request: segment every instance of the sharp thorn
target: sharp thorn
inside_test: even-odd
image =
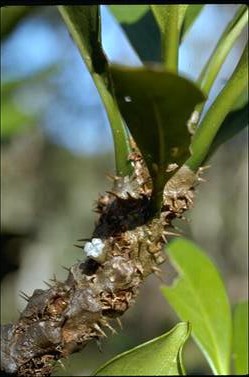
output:
[[[26,301],[29,302],[29,299],[24,296],[21,294],[19,294],[20,297]]]
[[[107,335],[105,333],[97,323],[96,322],[93,326],[101,335],[107,338]]]
[[[117,331],[107,322],[105,322],[104,325],[110,329],[112,333],[113,334],[117,334]]]
[[[98,338],[97,337],[96,342],[99,352],[103,352],[101,340]]]
[[[106,173],[106,176],[109,180],[114,181],[118,179],[118,176],[115,176],[109,173]]]
[[[19,290],[20,294],[24,296],[24,298],[26,298],[28,300],[32,297],[30,296],[24,292],[20,290],[20,292]]]
[[[161,269],[157,268],[159,267],[154,266],[153,268],[152,266],[152,270],[155,274],[160,280],[162,283],[163,281],[162,273]]]
[[[198,182],[207,182],[207,180],[201,177],[199,177],[197,178]]]
[[[78,239],[77,242],[84,242],[91,241],[91,239],[89,238],[81,238],[83,239]]]
[[[66,369],[63,363],[59,358],[57,361],[60,365],[63,370],[66,371]]]
[[[116,197],[116,198],[120,199],[120,197],[118,196],[119,195],[111,191],[106,191],[107,193],[111,195]]]
[[[117,317],[116,319],[120,328],[123,329],[123,326],[121,321],[120,318]]]
[[[54,286],[45,281],[43,281],[45,285],[46,285],[50,288],[52,288]]]
[[[63,265],[61,265],[62,268],[67,271],[70,272],[70,268],[67,267]]]
[[[53,274],[53,278],[52,279],[48,279],[51,281],[55,283],[58,283],[58,281],[55,274]]]
[[[211,168],[211,165],[205,165],[207,166],[203,166],[198,169],[200,172],[201,172],[210,168]]]
[[[165,235],[177,236],[181,237],[182,235],[182,234],[174,232],[168,231],[167,230],[165,231],[164,232]]]
[[[80,246],[80,245],[73,244],[73,246],[78,247],[76,248],[84,249],[84,246]]]
[[[130,199],[134,199],[130,193],[131,192],[126,191],[127,197]]]
[[[162,236],[161,236],[164,242],[167,243],[168,243],[167,239],[163,233]]]
[[[153,266],[152,269],[153,272],[157,272],[161,274],[162,272],[162,271],[159,267],[155,266]]]

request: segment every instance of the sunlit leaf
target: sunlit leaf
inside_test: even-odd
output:
[[[235,370],[235,375],[248,375],[249,370],[248,369],[248,354],[249,356],[248,349],[248,301],[246,302],[242,302],[236,305],[234,309],[233,316],[233,355]]]
[[[131,4],[131,5],[126,4],[124,5],[109,5],[109,8],[113,14],[120,23],[126,23],[128,24],[133,23],[137,21],[149,10],[149,6],[145,4],[141,5],[135,5]]]
[[[200,90],[190,81],[175,74],[167,72],[159,67],[150,67],[132,68],[123,66],[113,65],[110,68],[112,76],[119,107],[128,127],[144,157],[154,181],[155,193],[161,195],[166,180],[170,178],[173,172],[165,172],[169,163],[176,163],[180,166],[185,160],[189,154],[190,135],[187,129],[187,121],[197,103],[204,100],[204,96]]]
[[[101,40],[101,27],[99,10],[99,6],[95,5],[84,6],[77,6],[60,6],[58,7],[75,43],[78,47],[82,57],[88,69],[91,74],[106,109],[112,131],[114,142],[116,166],[117,174],[123,176],[127,175],[131,173],[131,167],[128,161],[128,156],[130,152],[130,146],[127,131],[114,98],[113,96],[112,87],[109,77],[108,68],[108,63],[105,55],[102,49]]]
[[[186,322],[182,322],[177,325],[167,333],[117,356],[98,369],[94,375],[99,376],[144,376],[149,375],[157,376],[180,375],[184,375],[184,369],[182,363],[182,349],[190,333],[190,325]]]
[[[206,256],[202,250],[190,241],[183,239],[179,239],[170,243],[167,249],[167,254],[171,263],[179,274],[171,286],[163,286],[162,291],[166,299],[174,309],[181,320],[190,321],[192,325],[192,334],[195,340],[204,354],[212,369],[215,374],[229,374],[230,359],[231,353],[231,345],[232,323],[230,306],[224,284],[213,262]]]

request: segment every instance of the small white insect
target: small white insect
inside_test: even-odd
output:
[[[102,240],[98,238],[93,238],[91,242],[86,242],[85,246],[84,247],[84,251],[87,257],[94,259],[99,262],[103,262],[105,258],[105,253],[103,250],[105,245],[104,244]]]

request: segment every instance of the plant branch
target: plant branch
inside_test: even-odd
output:
[[[116,173],[121,176],[131,175],[132,168],[127,158],[131,152],[130,139],[126,126],[119,111],[115,98],[109,73],[108,62],[101,46],[101,29],[99,7],[91,5],[89,6],[57,6],[67,27],[74,41],[79,49],[81,55],[91,75],[101,97],[107,113],[111,128],[114,142],[116,169]]]
[[[207,96],[208,95],[217,76],[225,60],[239,36],[240,36],[243,29],[246,25],[248,21],[248,10],[246,5],[241,5],[235,15],[228,25],[224,31],[217,44],[211,56],[208,60],[201,73],[197,81],[200,87]],[[205,103],[205,102],[197,105],[195,110],[198,114],[198,119],[200,119]],[[196,128],[198,121],[190,123],[191,130],[194,131]]]
[[[94,243],[88,243],[88,256],[85,261],[80,261],[68,269],[69,273],[65,282],[59,282],[55,277],[47,290],[36,289],[30,297],[23,293],[23,297],[28,303],[17,322],[1,326],[1,371],[19,376],[50,376],[55,367],[56,361],[82,349],[86,344],[95,339],[98,345],[102,338],[107,336],[105,332],[108,328],[114,333],[115,331],[110,323],[114,319],[120,317],[135,301],[140,285],[149,274],[161,272],[158,267],[167,258],[163,249],[167,236],[174,234],[170,231],[172,219],[181,217],[183,212],[192,206],[194,195],[194,186],[198,181],[198,177],[186,167],[181,168],[166,185],[164,192],[164,204],[159,218],[148,218],[148,211],[151,193],[151,188],[148,184],[148,172],[140,155],[140,160],[135,152],[133,160],[134,168],[134,176],[127,180],[127,177],[115,177],[112,191],[99,198],[96,209],[101,215],[92,236],[103,247],[101,252],[89,254],[89,249],[94,247]]]
[[[226,85],[217,97],[205,116],[198,128],[193,138],[191,145],[191,150],[192,156],[186,161],[186,165],[190,167],[195,172],[202,163],[207,155],[216,134],[225,118],[230,111],[236,100],[246,89],[248,81],[248,44],[247,44],[236,68]]]
[[[160,29],[161,33],[161,41],[162,59],[164,62],[165,69],[172,72],[178,72],[178,54],[181,29],[184,18],[188,5],[171,5],[151,5],[152,11]]]

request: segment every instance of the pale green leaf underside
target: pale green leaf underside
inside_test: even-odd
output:
[[[169,258],[179,275],[172,285],[163,287],[162,292],[167,300],[174,309],[181,320],[190,321],[192,325],[192,335],[204,354],[215,374],[229,374],[229,370],[231,351],[231,336],[232,328],[230,306],[224,285],[220,276],[216,268],[209,258],[204,253],[201,249],[191,242],[184,239],[179,239],[171,243],[167,249],[167,253]]]
[[[144,376],[149,375],[157,376],[180,375],[184,375],[184,370],[182,364],[182,349],[190,333],[190,325],[186,321],[178,324],[171,330],[167,333],[117,356],[98,369],[94,375],[99,376]]]

